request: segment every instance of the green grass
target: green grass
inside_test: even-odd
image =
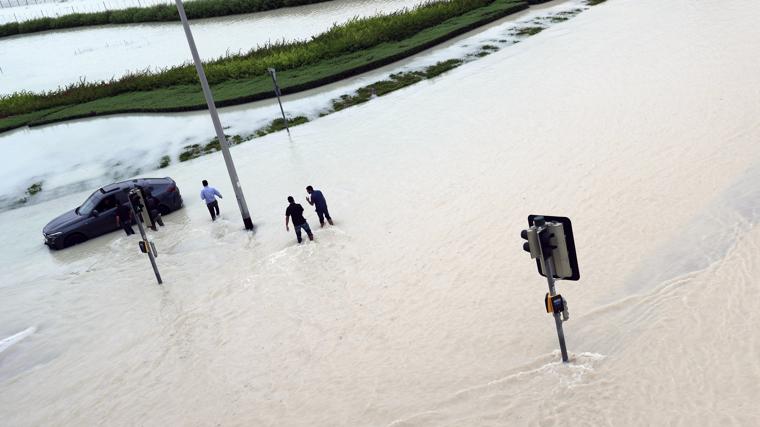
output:
[[[163,168],[168,167],[171,162],[171,158],[169,155],[165,155],[161,157],[159,164],[159,169]]]
[[[345,54],[376,46],[389,41],[399,41],[466,12],[489,4],[494,0],[453,0],[428,3],[412,10],[364,19],[354,19],[340,26],[336,25],[309,41],[281,42],[267,45],[245,53],[223,57],[204,64],[205,72],[210,85],[237,79],[265,76],[268,68],[275,68],[279,71],[294,69]],[[197,85],[198,79],[194,66],[188,64],[164,69],[158,72],[138,71],[110,81],[89,83],[83,80],[61,89],[40,94],[21,92],[0,98],[0,117],[26,113],[55,106],[76,104],[129,92],[145,91],[182,85]]]
[[[332,101],[332,105],[333,111],[339,111],[349,107],[363,103],[369,100],[374,96],[381,96],[391,92],[410,85],[422,80],[424,77],[418,72],[406,72],[391,74],[388,80],[379,81],[363,87],[357,90],[355,94],[351,95],[344,95],[339,98]]]
[[[26,190],[26,194],[29,196],[33,196],[38,193],[42,191],[42,186],[43,182],[41,181],[33,184]]]
[[[221,145],[218,138],[216,136],[205,145],[195,144],[185,146],[179,156],[179,161],[182,162],[186,161],[221,150]],[[225,134],[225,138],[231,143],[231,136]]]
[[[319,118],[344,109],[370,101],[373,97],[379,97],[423,80],[434,78],[445,72],[455,68],[465,63],[466,59],[454,58],[437,63],[420,70],[408,71],[391,74],[386,80],[377,81],[365,86],[361,87],[351,94],[345,94],[332,100],[330,109],[320,113]],[[275,119],[267,125],[244,137],[240,135],[226,136],[233,146],[265,135],[285,129],[283,119]],[[186,146],[180,156],[180,161],[187,161],[217,151],[221,148],[216,138],[205,145],[195,144]],[[481,56],[500,50],[499,46],[488,44],[480,45],[480,51],[474,55],[470,54],[465,57]],[[567,18],[577,15],[583,9],[575,9],[548,16],[549,22],[554,22],[552,18],[559,15]],[[299,116],[289,120],[289,126],[292,127],[310,121],[307,117]],[[507,43],[508,39],[500,39],[499,43]]]
[[[268,66],[277,67],[283,93],[288,94],[320,86],[385,65],[416,53],[470,30],[527,7],[526,2],[506,0],[452,0],[451,2],[428,4],[414,11],[352,21],[344,25],[338,26],[308,42],[269,46],[238,56],[212,61],[206,68],[218,106],[227,106],[273,97],[271,81],[265,71]],[[135,75],[103,85],[79,85],[60,92],[42,95],[18,94],[0,100],[0,127],[0,131],[27,124],[36,125],[99,115],[133,112],[173,112],[205,109],[206,107],[194,70],[189,67],[176,67],[155,75]],[[75,106],[45,105],[70,102]],[[145,86],[148,90],[125,90]]]
[[[90,13],[75,13],[53,18],[49,17],[43,17],[21,22],[13,22],[0,25],[0,38],[10,36],[44,31],[112,24],[132,24],[137,23],[179,21],[179,15],[174,2],[170,4],[162,4],[145,7],[139,7]],[[189,20],[258,12],[282,8],[322,2],[330,0],[197,0],[183,4]]]
[[[19,206],[24,204],[28,202],[32,196],[37,194],[42,191],[42,186],[43,182],[39,181],[34,183],[28,187],[23,196],[12,203],[15,206]]]
[[[499,50],[499,48],[495,46],[486,44],[486,45],[481,46],[480,51],[474,54],[474,56],[479,57],[483,57],[495,52]]]
[[[218,139],[215,137],[205,145],[195,144],[185,146],[179,156],[179,161],[183,162],[197,158],[214,152],[221,151],[221,145]],[[230,145],[237,145],[250,140],[256,137],[261,137],[271,133],[277,132],[286,128],[282,117],[274,120],[267,125],[257,130],[252,134],[247,136],[235,135],[224,135]],[[288,119],[288,126],[293,127],[308,122],[309,118],[302,116]]]
[[[413,71],[389,75],[389,80],[382,80],[360,88],[353,95],[344,95],[332,101],[332,109],[322,114],[324,116],[367,101],[374,96],[381,96],[423,80],[433,78],[464,63],[462,59],[450,59],[430,66],[420,71]],[[222,149],[216,136],[205,145],[195,144],[185,146],[179,156],[179,162],[185,162]],[[282,118],[273,120],[267,125],[246,136],[236,135],[224,135],[232,145],[237,145],[255,138],[286,129],[285,124]],[[303,115],[288,119],[288,124],[290,128],[309,122],[308,118]]]
[[[382,96],[425,79],[429,79],[437,76],[462,64],[464,61],[460,59],[450,59],[428,67],[421,71],[413,71],[391,74],[387,80],[382,80],[360,88],[353,94],[348,94],[332,100],[331,104],[332,108],[331,112],[339,111],[368,101],[376,96]]]
[[[537,34],[544,30],[544,27],[532,26],[530,27],[525,27],[518,29],[515,33],[515,35],[520,36],[532,36]]]
[[[424,71],[425,77],[429,79],[433,78],[443,73],[459,66],[465,62],[460,59],[450,59],[445,61],[440,62],[432,66],[427,67]]]
[[[280,131],[286,129],[285,122],[281,117],[277,119],[273,120],[270,124],[263,128],[256,131],[255,134],[258,137],[264,136],[268,134]],[[294,118],[289,118],[287,123],[288,127],[293,127],[302,124],[306,123],[310,120],[304,116],[298,116]]]

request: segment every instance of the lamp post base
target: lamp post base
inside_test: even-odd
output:
[[[250,217],[243,219],[246,231],[247,230],[253,230],[254,228],[253,222],[252,221]]]

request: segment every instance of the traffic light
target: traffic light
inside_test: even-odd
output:
[[[533,228],[522,230],[521,235],[523,239],[527,240],[523,245],[523,249],[531,255],[531,259],[535,259],[541,257],[541,251],[539,239],[537,230]]]
[[[578,281],[580,277],[570,218],[549,216],[529,215],[528,220],[530,227],[521,231],[521,238],[527,241],[523,243],[523,249],[530,254],[532,259],[536,259],[537,269],[542,276],[546,276],[549,269],[547,262],[551,262],[553,271],[553,277],[558,279]]]
[[[564,224],[551,222],[546,225],[547,229],[544,231],[549,236],[550,242],[549,247],[551,251],[551,256],[554,263],[556,277],[561,278],[567,278],[573,276],[573,271],[570,263],[565,234],[564,233]]]
[[[580,277],[575,249],[571,222],[569,218],[548,216],[530,215],[528,218],[529,228],[521,231],[521,238],[525,240],[522,247],[536,262],[539,274],[547,278],[549,292],[545,295],[544,302],[547,313],[551,313],[555,320],[562,358],[565,363],[569,360],[566,348],[562,323],[570,318],[566,300],[555,291],[555,279],[576,280]]]
[[[142,188],[136,185],[129,193],[129,199],[133,206],[136,213],[144,224],[146,224],[148,227],[155,228],[155,225],[150,215]]]

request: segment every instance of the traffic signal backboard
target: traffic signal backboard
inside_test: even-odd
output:
[[[530,228],[523,232],[523,238],[527,240],[528,251],[536,261],[538,271],[542,276],[546,276],[543,266],[545,261],[551,257],[554,270],[554,278],[558,279],[575,281],[579,280],[580,276],[571,222],[569,218],[543,215],[528,215],[528,221]],[[540,250],[543,257],[533,255]],[[541,248],[536,247],[537,243]]]

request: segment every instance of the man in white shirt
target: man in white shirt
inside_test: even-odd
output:
[[[215,197],[223,198],[219,191],[213,187],[209,186],[207,179],[202,181],[203,187],[200,194],[201,199],[206,203],[208,209],[211,216],[212,221],[214,221],[216,217],[220,213],[218,203]]]

